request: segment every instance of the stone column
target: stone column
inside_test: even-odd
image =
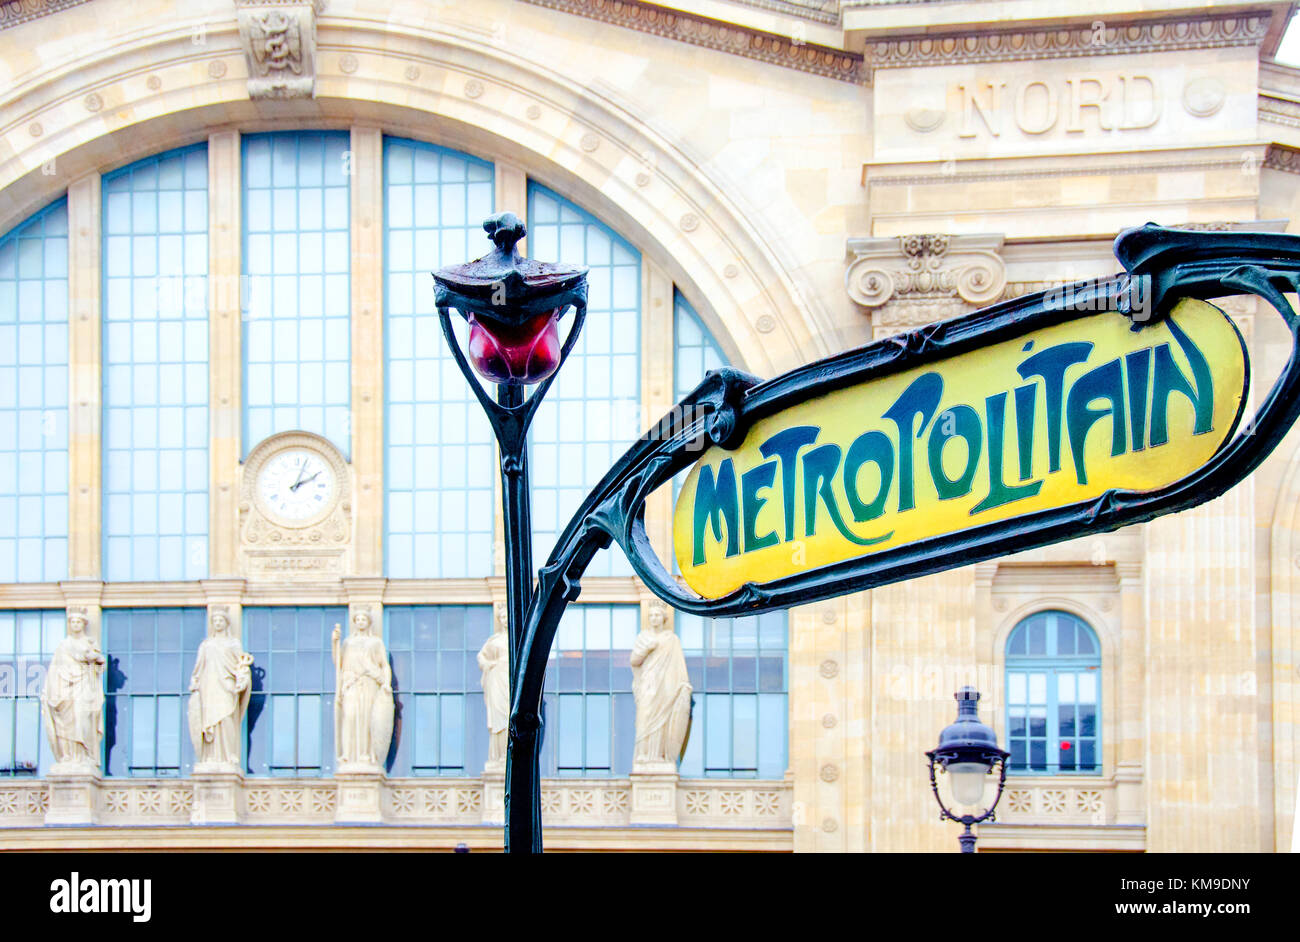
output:
[[[69,482],[69,578],[73,580],[99,580],[101,576],[101,423],[102,419],[101,272],[102,207],[100,175],[91,174],[74,181],[68,189],[70,381]]]
[[[221,132],[208,137],[209,196],[209,367],[210,479],[209,573],[216,578],[238,575],[239,477],[242,455],[242,304],[241,141],[238,132]]]
[[[1119,670],[1112,675],[1118,678],[1118,720],[1114,725],[1118,741],[1115,777],[1116,787],[1116,824],[1140,825],[1146,822],[1146,800],[1142,762],[1145,724],[1144,709],[1146,672],[1143,583],[1141,562],[1117,562],[1116,569],[1120,591],[1120,613],[1121,643],[1119,653]]]
[[[1146,610],[1146,702],[1147,850],[1155,852],[1251,852],[1274,849],[1270,840],[1262,847],[1259,773],[1258,656],[1255,605],[1255,478],[1249,477],[1220,498],[1190,510],[1156,519],[1144,525],[1146,559],[1156,562],[1143,587]]]
[[[351,134],[351,191],[352,231],[351,235],[352,387],[351,464],[357,486],[353,494],[354,511],[353,572],[364,577],[383,575],[384,486],[383,467],[384,431],[383,223],[383,136],[379,128],[353,127]]]

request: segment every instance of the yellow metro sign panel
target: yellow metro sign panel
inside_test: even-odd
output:
[[[674,552],[685,583],[705,598],[720,598],[748,583],[758,584],[969,528],[1089,501],[1111,490],[1146,492],[1170,485],[1204,465],[1234,432],[1243,404],[1248,374],[1245,346],[1233,323],[1214,306],[1185,298],[1166,318],[1136,330],[1131,319],[1114,313],[1097,314],[1044,328],[993,345],[828,393],[757,421],[734,451],[713,447],[696,463],[679,495],[674,514]]]

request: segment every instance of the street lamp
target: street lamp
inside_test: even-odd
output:
[[[974,853],[976,838],[971,829],[972,825],[995,820],[994,811],[1003,791],[1006,774],[1006,763],[1009,753],[998,747],[994,731],[979,720],[977,709],[980,693],[967,685],[954,694],[958,707],[957,719],[940,733],[938,747],[926,753],[930,761],[930,782],[941,811],[941,820],[950,819],[965,826],[959,840],[961,853]],[[982,803],[989,775],[996,763],[1000,769],[997,791],[991,804],[980,814],[955,814],[945,806],[940,794],[936,777],[936,766],[951,777],[953,798],[958,805],[977,809]]]
[[[512,699],[516,694],[526,615],[534,596],[530,502],[526,437],[536,410],[578,338],[586,316],[587,269],[540,262],[520,256],[516,244],[526,236],[526,225],[511,212],[490,216],[482,225],[495,247],[487,255],[467,263],[445,267],[435,272],[435,302],[451,355],[486,413],[499,447],[504,526],[510,679]],[[508,743],[505,799],[508,822],[520,816],[511,814],[511,797],[530,803],[524,818],[536,831],[540,823],[540,778],[537,771],[540,718],[531,713],[523,724],[512,713]],[[457,342],[450,312],[455,309],[469,325],[468,357]],[[540,850],[540,837],[524,827],[517,850]],[[559,338],[559,324],[571,306],[575,316],[562,345]],[[495,401],[474,377],[475,373],[495,388]],[[512,794],[511,784],[522,783],[531,795]],[[507,851],[510,847],[513,827],[507,829]],[[516,764],[530,763],[530,768],[513,768]],[[525,387],[534,387],[526,398]]]

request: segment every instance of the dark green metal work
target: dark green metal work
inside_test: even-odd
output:
[[[477,311],[520,322],[539,311],[571,304],[577,311],[560,356],[561,369],[585,318],[586,272],[522,260],[513,252],[524,226],[507,213],[484,223],[499,248],[489,259],[436,272],[436,302],[451,352],[489,416],[500,446],[505,509],[512,705],[506,787],[507,849],[517,852],[541,851],[539,756],[542,688],[548,655],[563,611],[581,592],[580,580],[595,553],[617,540],[638,576],[654,594],[677,609],[711,617],[735,616],[804,604],[1148,520],[1219,497],[1256,468],[1288,432],[1300,411],[1300,321],[1283,294],[1300,289],[1300,236],[1265,233],[1184,231],[1150,225],[1120,233],[1114,251],[1126,272],[1107,279],[1079,283],[997,304],[963,317],[926,326],[812,363],[765,382],[733,369],[716,370],[626,452],[595,487],[568,524],[532,585],[525,440],[528,424],[555,374],[544,379],[525,400],[523,386],[500,384],[495,402],[485,393],[455,341],[448,310]],[[643,523],[646,497],[700,457],[702,444],[736,447],[754,421],[823,394],[1111,309],[1132,318],[1135,331],[1162,318],[1183,297],[1206,299],[1245,294],[1260,296],[1278,312],[1292,337],[1291,357],[1254,417],[1199,470],[1167,487],[1148,492],[1112,490],[1093,500],[985,525],[831,565],[760,585],[748,584],[720,599],[706,599],[682,588],[651,548]]]

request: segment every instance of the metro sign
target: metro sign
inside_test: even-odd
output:
[[[1248,369],[1245,345],[1233,322],[1208,303],[1186,298],[1165,318],[1135,331],[1129,318],[1110,311],[1027,333],[1020,337],[821,395],[756,422],[738,449],[711,448],[694,468],[679,495],[674,522],[676,559],[686,583],[705,597],[718,598],[751,581],[764,582],[837,562],[980,526],[1095,499],[1108,491],[1153,492],[1204,466],[1236,429],[1245,398]]]
[[[1245,477],[1275,448],[1300,414],[1300,321],[1287,299],[1300,280],[1300,237],[1279,234],[1172,230],[1150,225],[1122,233],[1114,246],[1124,274],[1019,298],[851,350],[763,382],[733,370],[714,371],[662,424],[631,450],[592,496],[593,525],[622,546],[637,574],[655,594],[681,610],[719,617],[803,604],[1141,522],[1216,498]],[[1251,364],[1246,346],[1233,321],[1208,300],[1233,295],[1254,295],[1275,309],[1293,338],[1292,355],[1257,410],[1246,416]],[[644,497],[693,463],[675,506],[672,544],[681,580],[669,574],[644,533]]]

